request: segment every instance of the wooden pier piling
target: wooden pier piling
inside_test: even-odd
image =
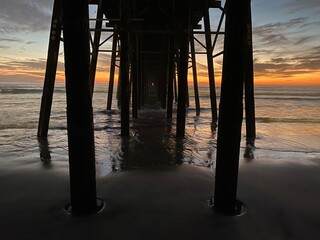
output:
[[[92,97],[92,85],[89,79],[89,68],[90,54],[88,24],[88,0],[81,0],[75,4],[70,1],[62,1],[63,18],[65,70],[66,82],[67,106],[68,147],[69,155],[70,188],[71,204],[71,212],[76,215],[89,214],[97,212],[100,206],[97,205],[96,190],[95,167],[94,136],[93,120]],[[74,12],[77,12],[77,18],[74,17]]]
[[[178,101],[178,92],[177,88],[178,90],[177,85],[177,73],[176,68],[177,70],[176,63],[174,63],[174,76],[173,74],[174,78],[174,100],[176,104]]]
[[[181,23],[182,25],[182,29],[179,33],[179,52],[178,75],[178,98],[177,117],[177,121],[176,138],[183,138],[185,135],[186,110],[187,101],[188,73],[188,69],[189,47],[189,36],[190,6],[190,0],[188,0],[182,8],[182,19]]]
[[[196,60],[195,47],[193,33],[190,39],[190,46],[192,62],[193,82],[194,80],[194,94],[195,100],[196,112],[196,116],[199,116],[200,114],[200,101],[199,97],[198,82],[197,71]]]
[[[217,112],[216,93],[215,84],[214,67],[212,51],[211,29],[210,25],[209,10],[208,4],[205,0],[205,6],[204,15],[203,20],[204,18],[205,35],[207,63],[208,73],[209,82],[210,96],[211,109],[212,117],[212,126],[215,127],[217,126]]]
[[[129,136],[129,127],[130,111],[129,100],[130,102],[129,93],[129,89],[130,91],[129,84],[129,37],[128,28],[130,9],[129,5],[129,1],[121,0],[120,5],[121,14],[120,25],[120,32],[119,30],[121,48],[120,53],[120,84],[121,94],[120,92],[121,100],[121,136]]]
[[[254,148],[254,144],[256,137],[255,111],[254,87],[254,81],[253,58],[252,35],[252,26],[251,7],[250,0],[248,4],[247,28],[247,37],[246,56],[245,79],[245,105],[246,127],[246,142],[250,148]],[[253,156],[251,154],[251,159]]]
[[[107,106],[106,109],[111,111],[113,93],[114,85],[115,72],[116,64],[117,48],[118,38],[118,34],[116,31],[113,34],[112,47],[111,59],[110,64],[109,83],[108,88],[107,102]]]
[[[48,133],[51,111],[53,95],[57,68],[59,52],[60,40],[62,24],[61,19],[62,14],[61,9],[62,0],[54,0],[53,10],[51,24],[49,42],[47,59],[43,90],[38,126],[38,130],[37,137],[47,137]]]
[[[97,10],[95,27],[93,43],[92,44],[92,52],[91,56],[89,78],[92,85],[92,93],[93,95],[95,80],[96,70],[98,58],[100,44],[101,32],[103,20],[102,1],[103,0],[97,0]]]
[[[219,115],[216,168],[214,206],[216,211],[229,215],[235,215],[238,213],[237,188],[239,161],[242,122],[243,116],[243,88],[245,72],[246,58],[246,53],[245,48],[247,40],[247,26],[248,10],[247,5],[250,0],[238,1],[227,0],[226,9],[227,7],[226,24],[224,46],[224,54],[220,106],[219,111]]]
[[[138,115],[138,71],[138,67],[139,69],[138,63],[138,59],[139,55],[138,50],[138,36],[135,36],[135,38],[133,42],[133,47],[134,51],[132,52],[131,71],[132,92],[132,117],[137,119]]]
[[[168,58],[168,81],[167,100],[167,118],[170,119],[172,118],[173,109],[174,85],[173,87],[174,81],[175,70],[174,53],[174,36],[171,35],[169,40],[169,44],[168,49],[169,49]]]

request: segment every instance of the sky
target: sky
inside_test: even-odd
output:
[[[320,86],[320,5],[319,0],[252,0],[253,37],[255,85],[315,85]],[[53,0],[0,0],[0,82],[43,82],[45,70]],[[107,82],[109,77],[108,70],[110,56],[105,53],[100,53],[97,71],[97,80]],[[206,60],[201,56],[197,56],[199,75],[199,80],[202,84],[207,82],[207,76],[205,70]],[[63,61],[63,48],[61,43],[57,76],[57,81],[64,81],[63,72],[64,68]],[[221,11],[214,9],[210,13],[213,30],[217,24]],[[217,83],[220,79],[222,58],[215,58],[215,66]],[[215,50],[215,54],[221,49],[223,37],[219,37],[219,44]],[[110,48],[111,41],[104,48]],[[91,7],[91,14],[96,10]]]

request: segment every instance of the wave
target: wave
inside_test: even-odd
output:
[[[274,94],[255,94],[255,98],[256,100],[281,101],[320,101],[320,96],[319,98],[320,92],[319,94],[315,95],[317,94],[294,95],[286,94],[288,95],[282,94],[284,95],[278,94],[280,95]],[[210,97],[210,95],[200,95],[200,101],[203,100],[208,100]],[[219,102],[220,96],[217,95],[217,102],[218,100]],[[190,98],[191,100],[193,96],[190,96]]]
[[[17,124],[11,123],[9,124],[0,124],[0,130],[11,129],[35,129],[37,126],[37,124],[31,124],[33,123],[27,124]]]
[[[270,94],[270,97],[266,97],[256,96],[256,100],[266,100],[283,101],[320,101],[320,97],[318,95],[317,97],[307,96],[296,97],[292,96],[282,97],[275,97],[274,95],[272,98]]]
[[[260,118],[256,118],[257,123],[258,122],[265,123],[313,123],[320,124],[320,119],[308,119],[300,118],[302,119],[294,118],[274,118],[262,117]]]
[[[0,94],[42,94],[43,90],[42,89],[38,89],[26,88],[25,89],[21,88],[2,88],[4,89],[0,89]],[[60,89],[56,89],[55,88],[54,93],[60,93],[65,92],[64,90]]]
[[[320,90],[316,91],[303,91],[299,92],[289,91],[285,92],[269,91],[257,91],[255,92],[255,96],[279,96],[296,97],[319,97],[320,91]]]

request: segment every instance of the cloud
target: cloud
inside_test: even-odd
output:
[[[316,71],[320,69],[320,46],[310,49],[305,55],[298,56],[293,60],[297,62],[297,67],[303,69],[315,70]]]
[[[255,27],[253,29],[253,34],[254,34],[253,38],[257,40],[260,44],[265,44],[275,46],[273,45],[278,44],[287,43],[288,42],[290,38],[288,36],[292,34],[293,31],[296,35],[298,33],[297,32],[301,31],[301,26],[305,25],[307,21],[307,18],[295,18],[297,19],[292,19],[288,21],[284,22],[269,23],[261,26]]]
[[[274,58],[270,60],[273,62],[279,64],[280,63],[284,63],[288,61],[288,60],[289,59],[280,57],[278,58]]]
[[[24,42],[22,40],[15,37],[0,37],[0,42],[6,42],[4,43],[11,42],[9,43],[16,42],[20,42],[18,43]]]
[[[38,42],[35,41],[27,41],[26,44],[28,45],[33,44]]]
[[[0,33],[9,33],[24,32],[47,31],[48,29],[48,24],[50,21],[53,4],[53,0],[1,0],[0,17]]]
[[[1,45],[0,43],[0,49],[9,49],[10,47],[6,45]]]
[[[0,82],[17,81],[32,81],[36,81],[41,82],[44,80],[46,65],[46,59],[42,58],[37,59],[35,58],[26,58],[21,60],[10,58],[0,57]],[[64,64],[60,58],[59,58],[56,75],[56,78],[61,80],[64,79]]]
[[[314,38],[315,40],[315,36],[303,36],[299,38],[298,38],[295,43],[296,44],[302,44],[307,43],[313,40]]]
[[[254,61],[254,67],[256,75],[267,75],[272,76],[270,75],[285,77],[289,77],[293,75],[316,72],[319,72],[320,62],[320,46],[307,49],[302,53],[297,54],[292,57],[284,57],[272,58],[266,61],[260,61],[258,57]]]
[[[39,73],[39,72],[43,73],[45,72],[47,59],[42,58],[36,59],[28,58],[19,60],[10,58],[0,58],[0,68],[2,73],[8,72],[12,73],[13,72],[19,73],[24,72],[29,72]],[[58,71],[64,70],[64,63],[60,60],[64,60],[62,59],[61,58],[58,62],[57,72]]]
[[[284,9],[286,9],[290,12],[293,12],[311,10],[315,12],[315,13],[319,13],[320,9],[319,0],[291,0],[283,4]]]
[[[253,32],[255,64],[255,71],[257,75],[262,75],[288,77],[299,74],[317,72],[319,72],[320,62],[320,49],[318,40],[320,36],[320,32],[318,30],[319,22],[307,16],[298,18],[290,19],[286,21],[271,22],[263,25],[254,27]],[[308,6],[313,6],[312,1],[310,1]],[[300,3],[293,1],[297,7]]]
[[[281,22],[269,23],[259,26],[255,26],[253,29],[253,39],[255,44],[258,49],[280,49],[278,48],[286,49],[290,49],[294,51],[298,48],[303,48],[305,45],[309,47],[318,43],[318,40],[320,36],[319,28],[320,20],[318,19],[313,19],[309,17],[300,17]]]
[[[22,60],[8,59],[4,59],[4,61],[1,61],[0,64],[0,68],[2,71],[6,71],[19,70],[19,71],[24,70],[37,70],[37,71],[45,69],[46,61],[46,59],[26,59]]]

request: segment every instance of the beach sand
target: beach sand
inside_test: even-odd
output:
[[[0,206],[0,239],[60,239],[140,239],[229,239],[302,239],[315,240],[320,238],[320,158],[303,159],[294,157],[285,159],[261,157],[250,161],[241,158],[238,187],[238,199],[245,203],[247,210],[243,215],[232,217],[216,213],[208,204],[208,200],[214,195],[214,172],[209,168],[184,165],[175,166],[134,169],[111,173],[105,176],[97,176],[97,195],[104,200],[104,208],[97,214],[84,217],[73,217],[63,209],[69,200],[69,187],[68,162],[43,162],[30,158],[22,157],[20,158],[3,158],[0,163],[0,187],[1,191]]]

